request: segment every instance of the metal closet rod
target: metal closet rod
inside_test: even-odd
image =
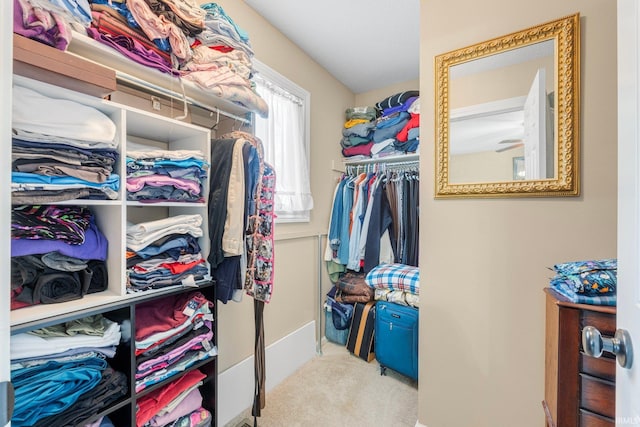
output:
[[[402,155],[391,156],[378,158],[371,158],[359,160],[345,160],[344,163],[346,166],[355,165],[355,166],[359,165],[375,163],[383,164],[400,163],[413,163],[419,161],[419,154],[406,154]]]
[[[248,125],[251,124],[251,120],[228,112],[217,107],[206,104],[187,96],[130,75],[122,72],[116,71],[116,79],[121,83],[141,89],[151,91],[159,95],[163,95],[178,101],[183,102],[185,101],[190,104],[208,111],[218,113],[232,119]]]

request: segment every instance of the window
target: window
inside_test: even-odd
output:
[[[256,91],[265,101],[269,108],[269,115],[266,119],[256,116],[255,121],[255,135],[263,141],[265,161],[274,167],[276,174],[275,212],[279,222],[309,222],[310,212],[313,207],[313,200],[310,189],[309,142],[309,114],[310,96],[308,92],[270,68],[254,59],[253,64],[257,72],[253,79],[256,85]]]

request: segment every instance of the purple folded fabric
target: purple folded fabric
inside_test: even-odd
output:
[[[56,251],[68,256],[81,259],[95,259],[104,261],[107,257],[108,242],[106,238],[92,221],[85,233],[85,239],[84,243],[76,245],[72,245],[60,240],[45,240],[13,239],[11,242],[11,257],[18,256],[39,254],[43,254]]]
[[[180,73],[176,70],[172,69],[170,65],[161,57],[155,52],[148,50],[144,46],[134,39],[128,36],[123,35],[119,36],[113,36],[106,34],[100,32],[94,28],[87,28],[87,34],[94,39],[102,43],[111,47],[121,53],[128,58],[142,65],[157,69],[162,72],[175,75]]]
[[[41,9],[35,10],[27,0],[14,0],[14,15],[13,32],[56,48],[65,51],[71,39],[71,32],[68,24],[55,13]]]

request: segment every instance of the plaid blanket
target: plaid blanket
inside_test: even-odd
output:
[[[550,280],[550,288],[569,299],[569,300],[574,303],[609,306],[616,306],[616,294],[600,295],[595,296],[577,293],[572,289],[571,282],[567,283],[566,280],[560,277],[556,277]]]
[[[368,286],[372,288],[406,291],[416,295],[419,294],[419,267],[397,264],[382,264],[375,267],[366,275],[365,280]]]

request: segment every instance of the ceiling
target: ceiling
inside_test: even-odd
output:
[[[335,0],[313,1],[287,0],[243,0],[251,7],[353,92],[358,94],[385,87],[397,83],[417,79],[419,75],[419,0]]]

